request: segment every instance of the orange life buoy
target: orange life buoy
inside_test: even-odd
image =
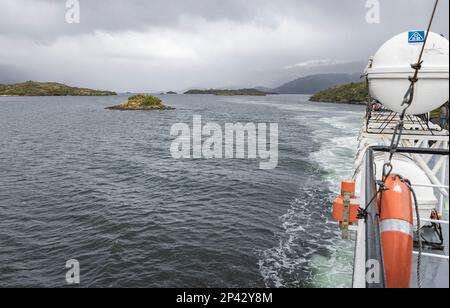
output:
[[[382,193],[380,209],[381,235],[384,263],[388,288],[410,288],[413,253],[413,211],[411,191],[398,175],[390,175],[387,179],[385,183],[387,190]]]

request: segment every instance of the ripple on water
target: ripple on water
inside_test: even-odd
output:
[[[180,95],[166,98],[168,104],[178,108],[174,113],[129,113],[105,111],[104,107],[118,104],[125,97],[94,98],[0,98],[0,208],[2,215],[0,226],[0,286],[65,286],[65,261],[74,258],[81,262],[83,287],[232,287],[309,286],[328,279],[321,268],[325,262],[320,257],[335,263],[342,261],[335,242],[336,236],[334,226],[329,227],[326,206],[332,192],[326,183],[327,168],[309,156],[323,148],[324,140],[312,134],[318,128],[307,126],[318,121],[305,119],[300,122],[295,117],[305,115],[321,117],[324,106],[307,104],[303,96],[257,98],[249,104],[247,98],[223,98]],[[276,171],[260,171],[256,161],[226,160],[173,160],[169,154],[171,124],[179,122],[191,123],[193,113],[202,113],[205,121],[258,122],[276,122],[280,124],[280,163]],[[332,109],[338,117],[343,114]],[[336,266],[337,275],[342,271]]]

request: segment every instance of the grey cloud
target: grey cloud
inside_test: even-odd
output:
[[[401,32],[426,27],[434,0],[381,0],[381,24],[370,25],[365,21],[366,0],[127,0],[81,0],[81,24],[71,26],[65,22],[65,0],[0,0],[0,79],[9,80],[14,67],[33,79],[62,81],[79,85],[118,90],[144,91],[175,90],[192,86],[219,87],[233,84],[246,86],[271,85],[302,75],[328,72],[357,71],[385,40]],[[448,36],[449,1],[442,1],[433,30]],[[326,59],[331,65],[314,65],[314,61]],[[296,66],[299,62],[306,65]]]
[[[234,0],[153,0],[149,1],[135,0],[80,0],[82,22],[78,25],[70,25],[65,22],[65,0],[0,0],[4,8],[0,13],[0,27],[3,31],[18,35],[28,36],[45,41],[51,40],[63,35],[71,35],[101,31],[141,31],[151,27],[179,27],[183,17],[199,17],[209,21],[228,20],[239,22],[245,22],[252,19],[255,15],[257,10],[252,9],[246,1]],[[28,27],[32,24],[39,24],[41,27]]]
[[[355,31],[369,28],[363,19],[366,12],[365,4],[367,0],[202,0],[152,0],[148,1],[136,0],[80,0],[82,9],[82,23],[76,26],[67,24],[64,19],[65,0],[0,0],[3,5],[3,9],[0,13],[0,29],[11,34],[31,36],[35,39],[40,38],[54,38],[61,35],[69,35],[99,31],[142,31],[150,27],[163,27],[176,28],[182,31],[189,31],[189,23],[181,20],[194,17],[212,21],[227,20],[240,23],[247,23],[253,21],[268,24],[274,24],[274,17],[282,18],[288,16],[316,25],[322,28],[330,28],[348,26],[350,31]],[[406,29],[411,25],[422,25],[426,20],[433,1],[429,0],[380,0],[382,12],[382,28],[392,28],[401,27]],[[442,13],[448,10],[448,1],[441,1],[440,17],[437,21],[437,27],[441,28],[448,24],[448,13]],[[16,8],[15,10],[5,10],[5,6]]]

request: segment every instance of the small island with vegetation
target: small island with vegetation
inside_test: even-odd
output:
[[[344,85],[337,86],[326,90],[321,91],[317,93],[310,98],[310,101],[315,102],[343,103],[350,104],[356,104],[365,105],[369,98],[369,93],[367,85],[364,81],[360,83],[352,83]]]
[[[14,84],[0,84],[0,96],[113,96],[118,94],[111,91],[107,91],[95,90],[84,88],[72,87],[59,83],[41,82],[27,81],[29,82]]]
[[[160,98],[154,96],[143,94],[137,94],[129,97],[127,101],[119,105],[111,107],[105,108],[108,110],[131,111],[145,111],[158,110],[162,111],[167,110],[176,110],[173,108],[167,107]]]
[[[214,89],[204,90],[198,90],[196,89],[190,90],[184,93],[185,94],[199,94],[206,95],[227,96],[265,96],[271,93],[264,92],[253,88],[249,89],[227,90]]]

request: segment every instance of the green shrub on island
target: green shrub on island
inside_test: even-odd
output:
[[[165,106],[165,105],[161,99],[155,96],[143,94],[138,94],[129,97],[127,101],[119,105],[107,108],[107,109],[112,110],[173,110],[173,108]]]
[[[163,103],[161,99],[155,96],[148,95],[142,94],[138,94],[136,95],[130,96],[128,99],[128,103],[129,105],[146,106],[158,106],[163,105]]]
[[[364,104],[368,101],[369,97],[369,91],[366,82],[359,83],[352,83],[344,85],[337,86],[326,90],[321,91],[317,93],[310,98],[310,101],[317,102],[330,102],[339,103],[360,104]]]

